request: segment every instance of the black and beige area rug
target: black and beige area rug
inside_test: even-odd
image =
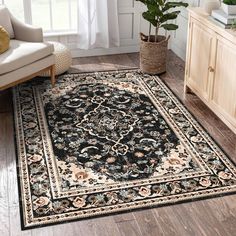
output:
[[[158,206],[225,194],[235,192],[236,188],[236,168],[193,117],[159,78],[154,76],[144,75],[137,71],[123,71],[119,72],[106,72],[75,75],[64,75],[58,80],[55,88],[51,88],[49,81],[33,82],[20,85],[14,90],[15,124],[18,159],[18,170],[23,228],[28,228],[98,216],[132,210]]]

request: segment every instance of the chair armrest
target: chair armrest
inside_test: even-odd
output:
[[[23,23],[11,15],[11,20],[14,32],[15,38],[15,39],[30,42],[43,42],[43,35],[42,28],[35,27],[27,24]]]

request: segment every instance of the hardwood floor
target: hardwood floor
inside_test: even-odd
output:
[[[0,236],[60,236],[58,235],[73,236],[77,235],[84,236],[160,236],[162,235],[171,236],[231,236],[236,235],[236,195],[231,195],[222,197],[199,201],[162,207],[105,217],[46,227],[31,230],[21,231],[18,201],[18,191],[17,186],[15,153],[13,127],[13,113],[11,104],[12,100],[10,90],[0,93]],[[236,135],[231,132],[194,94],[188,94],[184,101],[183,96],[184,62],[171,52],[169,52],[168,59],[168,72],[161,77],[194,115],[198,120],[222,147],[236,164]],[[139,65],[138,53],[129,54],[83,58],[78,58],[73,60],[73,65],[70,71],[71,73],[87,71],[105,70],[135,68]]]

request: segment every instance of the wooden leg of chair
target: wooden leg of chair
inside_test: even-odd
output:
[[[50,71],[51,81],[52,87],[54,87],[56,82],[55,73],[55,65],[53,65],[50,67]]]

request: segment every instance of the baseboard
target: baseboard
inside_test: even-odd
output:
[[[134,45],[130,46],[124,46],[112,48],[99,48],[86,50],[78,49],[71,49],[72,56],[73,58],[80,57],[100,56],[105,55],[119,54],[126,53],[130,53],[139,52],[140,48],[139,45]],[[172,43],[169,44],[169,49],[170,49],[175,53],[182,59],[185,61],[186,54],[185,54],[184,50],[180,49],[176,44]]]
[[[133,46],[124,46],[112,48],[101,48],[85,50],[79,49],[71,49],[72,56],[73,58],[78,57],[84,57],[95,56],[108,55],[117,54],[128,53],[139,52],[139,45],[135,45]]]

